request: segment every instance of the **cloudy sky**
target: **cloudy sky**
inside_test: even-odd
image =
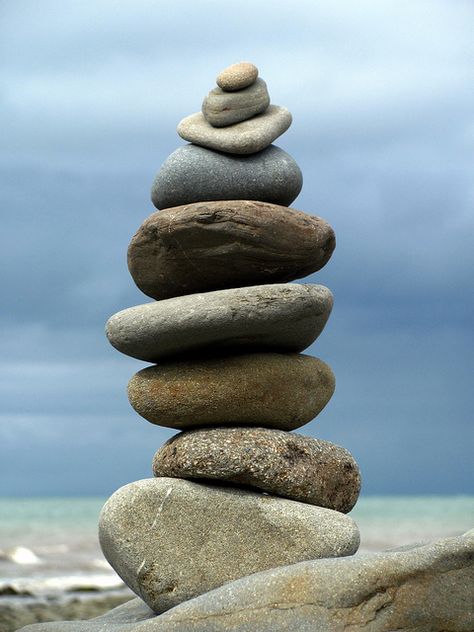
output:
[[[295,157],[304,174],[304,188],[293,207],[326,218],[336,230],[338,246],[331,262],[310,280],[328,285],[335,295],[335,310],[321,338],[308,350],[331,364],[338,380],[336,393],[324,412],[301,431],[345,445],[361,464],[365,493],[474,493],[471,460],[473,444],[473,170],[473,3],[468,0],[379,0],[218,1],[96,0],[92,2],[14,0],[0,3],[0,177],[2,302],[0,337],[0,495],[109,494],[125,482],[149,476],[152,454],[173,431],[157,428],[134,414],[125,395],[126,381],[144,364],[121,355],[108,345],[102,330],[108,317],[120,309],[149,300],[136,289],[126,268],[126,250],[132,234],[153,210],[148,193],[158,167],[181,142],[175,131],[178,120],[197,110],[221,68],[245,58],[257,64],[274,101],[293,112],[293,126],[276,143]]]

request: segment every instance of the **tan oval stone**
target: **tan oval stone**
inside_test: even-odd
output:
[[[154,476],[190,479],[218,480],[253,487],[272,494],[346,513],[350,511],[356,503],[360,489],[360,473],[356,462],[347,450],[330,442],[297,434],[273,429],[241,427],[194,429],[174,436],[157,451],[153,460]]]
[[[297,428],[311,421],[327,404],[335,390],[335,378],[330,367],[317,358],[301,354],[254,353],[204,359],[195,358],[167,363],[142,369],[131,378],[128,388],[129,401],[137,413],[152,423],[163,426],[182,429],[202,426],[243,425],[261,426],[289,430]]]
[[[236,92],[226,92],[217,87],[210,91],[203,101],[202,106],[202,113],[206,120],[214,127],[225,127],[239,122],[244,121],[265,111],[270,104],[270,98],[266,84],[262,79],[258,79],[255,83],[244,89]]]
[[[258,68],[253,64],[249,62],[239,62],[229,66],[219,73],[216,79],[217,86],[226,91],[234,91],[242,89],[249,86],[255,82],[258,76]]]
[[[128,249],[128,266],[135,283],[147,295],[159,300],[193,293],[270,283],[279,283],[301,278],[322,268],[328,261],[335,247],[335,232],[325,220],[287,207],[262,202],[242,200],[202,202],[167,209],[154,213],[146,219],[133,238]]]

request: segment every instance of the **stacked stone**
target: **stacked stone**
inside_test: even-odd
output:
[[[106,332],[112,345],[125,354],[155,364],[138,372],[129,382],[129,399],[134,409],[150,423],[183,430],[156,452],[153,462],[154,477],[122,487],[107,501],[100,518],[100,539],[104,554],[125,582],[156,612],[162,612],[183,601],[250,573],[311,559],[352,555],[360,544],[357,526],[346,514],[357,501],[360,487],[359,468],[347,450],[328,442],[289,432],[309,422],[324,408],[334,392],[334,376],[329,366],[319,359],[300,353],[320,336],[332,308],[332,293],[322,285],[287,283],[321,269],[328,261],[336,244],[333,230],[325,220],[288,208],[302,187],[301,171],[292,157],[271,143],[291,125],[291,114],[283,107],[271,105],[267,88],[254,65],[242,62],[224,70],[203,103],[202,112],[186,117],[178,126],[179,135],[192,143],[176,150],[162,166],[153,184],[152,201],[159,210],[146,219],[129,244],[128,267],[137,286],[156,301],[121,311],[109,319]]]

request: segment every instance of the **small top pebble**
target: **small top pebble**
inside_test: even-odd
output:
[[[226,68],[217,76],[216,81],[217,85],[224,91],[237,91],[252,85],[256,80],[258,76],[258,68],[253,64],[249,62],[239,62]]]

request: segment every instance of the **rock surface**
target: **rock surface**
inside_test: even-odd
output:
[[[202,201],[221,200],[255,200],[288,206],[295,200],[302,188],[302,173],[294,159],[281,149],[273,145],[256,154],[240,156],[218,152],[195,145],[189,144],[175,150],[162,165],[153,183],[151,197],[156,208],[161,209]]]
[[[311,421],[324,407],[332,396],[335,386],[334,376],[329,366],[320,360],[309,356],[297,354],[255,353],[251,354],[170,362],[141,370],[130,379],[128,390],[130,403],[139,415],[151,422],[162,426],[183,429],[210,425],[214,426],[247,424],[289,430],[297,428]]]
[[[292,351],[302,351],[314,341],[324,328],[332,308],[332,294],[325,286],[305,284],[270,284],[188,295],[145,304],[122,310],[111,317],[106,325],[107,336],[111,344],[122,353],[145,361],[156,362],[166,357],[198,350],[246,349],[251,348]]]
[[[360,491],[360,473],[356,462],[347,450],[329,442],[297,434],[267,428],[234,427],[222,428],[206,428],[185,432],[174,436],[157,451],[153,460],[153,471],[155,476],[173,477],[187,479],[218,480],[253,487],[268,493],[346,513],[355,505]]]
[[[335,232],[325,220],[293,209],[272,204],[242,200],[203,202],[157,211],[147,218],[133,238],[128,249],[128,266],[135,283],[146,294],[156,299],[162,299],[199,292],[269,283],[280,283],[303,277],[322,268],[328,261],[335,247]]]
[[[216,79],[217,84],[222,90],[231,91],[240,90],[250,85],[255,82],[258,76],[258,68],[253,64],[249,62],[238,62],[240,63],[233,64],[220,72]]]
[[[202,113],[195,113],[183,119],[178,125],[177,132],[183,139],[198,145],[218,151],[234,154],[251,154],[259,152],[267,147],[290,127],[292,119],[291,113],[284,107],[272,105],[262,114],[228,127],[213,127],[204,117]]]
[[[175,478],[157,478],[138,481],[124,486],[111,496],[102,510],[99,522],[99,537],[104,555],[126,584],[156,612],[162,612],[184,601],[220,586],[227,582],[254,572],[309,559],[353,554],[358,549],[359,533],[352,519],[340,513],[284,499],[235,489],[199,484]]]
[[[234,489],[194,483],[175,478],[154,478],[134,482],[119,489],[106,502],[99,520],[99,538],[104,555],[126,584],[155,612],[163,612],[184,601],[251,573],[304,560],[353,554],[359,546],[359,532],[353,520],[341,513],[285,499]]]
[[[257,79],[253,84],[246,88],[235,92],[227,92],[218,87],[211,90],[202,103],[202,113],[206,121],[213,127],[222,127],[232,125],[248,119],[265,111],[271,102],[266,84],[262,79]]]
[[[155,616],[141,600],[137,599],[117,608],[104,616],[85,623],[42,624],[25,628],[23,632],[257,632],[384,632],[471,632],[474,628],[474,611],[472,605],[472,588],[474,581],[474,531],[464,536],[446,539],[427,545],[419,545],[409,549],[341,559],[321,559],[263,572],[237,580],[180,605],[160,616]]]

